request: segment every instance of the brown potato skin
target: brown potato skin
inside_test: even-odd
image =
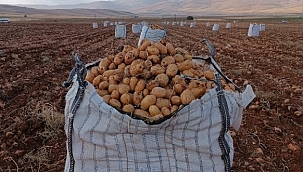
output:
[[[140,104],[141,109],[144,110],[148,110],[148,109],[150,106],[155,104],[156,102],[156,96],[154,95],[148,95],[146,96],[142,99],[142,100]]]

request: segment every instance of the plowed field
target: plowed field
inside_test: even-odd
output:
[[[69,90],[62,87],[62,83],[66,80],[75,63],[72,57],[72,52],[76,52],[84,63],[88,63],[111,54],[119,52],[118,46],[129,44],[136,47],[140,35],[132,33],[130,21],[127,27],[127,39],[115,39],[114,27],[92,29],[92,21],[83,22],[66,21],[48,21],[14,22],[7,24],[0,24],[0,143],[0,171],[63,171],[66,153],[64,126],[65,93]],[[303,21],[291,21],[284,25],[278,20],[265,20],[263,21],[252,21],[266,24],[266,31],[260,32],[260,37],[252,38],[247,36],[249,21],[240,21],[233,23],[231,29],[225,29],[226,21],[217,21],[220,25],[220,30],[216,32],[212,31],[212,27],[206,27],[205,21],[198,21],[195,28],[166,25],[167,34],[166,41],[171,42],[174,46],[186,49],[193,55],[205,55],[209,53],[207,47],[201,43],[202,38],[207,38],[215,47],[217,53],[215,58],[224,73],[231,78],[244,90],[243,84],[247,82],[252,85],[257,96],[251,104],[244,110],[242,124],[239,131],[232,130],[235,150],[233,166],[232,170],[236,172],[252,171],[285,172],[289,171],[294,172],[302,171],[303,167],[303,114],[303,38]]]

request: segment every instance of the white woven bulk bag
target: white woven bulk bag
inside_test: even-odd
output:
[[[140,33],[142,29],[142,26],[139,24],[132,24],[132,32],[136,34]]]
[[[190,28],[191,28],[195,27],[195,23],[193,22],[190,23]]]
[[[226,26],[227,29],[230,29],[232,25],[231,23],[227,23]]]
[[[164,38],[165,38],[166,34],[166,30],[154,29],[152,29],[148,26],[144,25],[142,28],[142,30],[140,34],[140,37],[138,43],[138,48],[140,45],[142,40],[146,38],[147,39],[151,41],[157,42],[158,41]]]
[[[104,21],[103,24],[104,27],[107,27],[109,23],[109,21]]]
[[[251,37],[258,37],[259,35],[260,28],[259,27],[257,24],[253,24],[251,22],[249,28],[248,32],[248,36]]]
[[[182,20],[180,23],[181,28],[182,27],[184,26],[184,22]]]
[[[116,25],[115,30],[115,37],[118,38],[125,38],[126,36],[126,25]]]
[[[141,120],[135,119],[126,114],[121,113],[104,102],[103,98],[99,96],[92,84],[86,82],[81,76],[85,76],[83,64],[76,59],[77,64],[72,73],[77,75],[71,75],[66,85],[67,87],[73,80],[73,84],[66,96],[65,119],[65,131],[68,138],[67,147],[67,154],[65,168],[65,172],[88,172],[95,171],[99,172],[108,171],[114,172],[145,171],[161,172],[166,171],[198,171],[217,172],[230,171],[234,152],[233,141],[229,131],[231,126],[238,130],[241,123],[243,110],[255,96],[250,85],[248,85],[243,93],[224,91],[220,85],[212,89],[203,96],[183,108],[172,117],[158,124],[152,125],[148,124]],[[216,75],[218,82],[220,78]]]
[[[144,21],[142,21],[141,24],[143,26],[148,26],[148,22]]]
[[[265,27],[266,29],[265,24],[260,24],[259,27],[260,27],[260,31],[265,31]]]
[[[212,30],[214,31],[218,31],[219,29],[219,24],[215,23],[213,26]]]
[[[94,29],[98,28],[98,24],[99,23],[95,22],[93,24],[93,29]]]

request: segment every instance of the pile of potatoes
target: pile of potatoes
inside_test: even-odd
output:
[[[215,86],[214,81],[214,71],[210,70],[209,66],[206,62],[202,64],[195,63],[188,51],[181,48],[176,48],[170,43],[163,40],[158,42],[154,42],[144,39],[139,47],[136,48],[129,45],[125,45],[122,51],[114,55],[110,55],[100,61],[99,65],[91,68],[88,72],[86,78],[96,89],[97,93],[103,98],[105,102],[114,107],[127,113],[136,115],[145,119],[159,119],[169,115],[176,111],[181,107],[186,105],[197,99],[201,98],[207,91]],[[224,80],[221,80],[225,90],[235,91],[234,85],[226,83]]]

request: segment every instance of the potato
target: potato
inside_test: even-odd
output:
[[[123,105],[130,104],[131,102],[131,96],[127,93],[125,93],[121,95],[120,100]]]
[[[93,80],[93,84],[95,87],[99,86],[100,82],[101,82],[103,77],[101,76],[103,75],[100,75],[96,76]]]
[[[129,85],[130,83],[130,78],[127,77],[123,79],[122,82],[124,84],[125,84]]]
[[[143,92],[134,92],[133,97],[132,95],[133,99],[132,98],[133,105],[139,106],[140,105],[142,100],[144,97],[143,96]]]
[[[93,81],[95,77],[95,75],[89,71],[88,71],[86,75],[85,80],[86,80],[92,84],[93,84]]]
[[[99,74],[101,75],[108,69],[104,67],[99,67]]]
[[[119,84],[118,87],[118,91],[121,95],[124,94],[131,92],[130,91],[130,86],[126,84]]]
[[[165,89],[161,87],[155,87],[151,90],[150,95],[155,95],[157,99],[158,98],[164,98],[166,95],[166,89]]]
[[[117,65],[115,63],[111,63],[108,67],[109,70],[112,70],[117,68]]]
[[[178,110],[179,108],[179,106],[175,105],[174,104],[171,108],[171,113],[172,113]]]
[[[106,95],[102,96],[102,97],[105,103],[106,102],[108,105],[109,103],[109,99],[110,101],[111,97],[110,95]]]
[[[133,67],[139,64],[140,64],[144,66],[145,62],[143,59],[135,59],[131,64],[130,66]]]
[[[168,56],[164,57],[161,61],[161,65],[166,67],[170,64],[175,64],[176,62],[174,57],[170,56]]]
[[[153,45],[159,50],[160,54],[165,54],[163,55],[167,54],[167,50],[166,46],[165,46],[162,44],[158,42],[157,42]]]
[[[206,90],[207,89],[203,87],[199,87],[197,88],[192,88],[191,91],[196,99],[200,98],[205,94]]]
[[[151,105],[148,110],[149,110],[150,115],[155,116],[161,114],[162,114],[159,108],[155,105]]]
[[[163,98],[157,98],[156,105],[159,109],[162,109],[164,107],[171,107],[171,104],[169,99]]]
[[[145,69],[146,69],[150,70],[153,65],[152,61],[150,60],[146,60],[144,63]]]
[[[116,82],[114,75],[109,76],[109,80],[108,78],[109,85],[116,84],[117,84],[117,80]]]
[[[112,84],[108,86],[108,91],[111,93],[115,90],[119,91],[118,90],[118,84]]]
[[[154,79],[159,81],[159,85],[162,87],[168,86],[167,85],[169,82],[169,77],[165,74],[163,73],[158,75],[155,77],[156,78]]]
[[[136,57],[134,55],[132,51],[128,51],[130,52],[127,52],[124,58],[124,63],[126,64],[130,64],[134,61]]]
[[[120,102],[116,99],[110,99],[108,104],[116,108],[121,109],[122,106]]]
[[[160,52],[159,51],[155,46],[148,46],[146,49],[148,53],[148,55],[159,55]]]
[[[125,63],[122,63],[117,66],[115,67],[118,69],[125,69],[126,65]]]
[[[181,97],[179,96],[172,96],[170,100],[173,105],[177,105],[178,106],[182,104],[181,99]]]
[[[130,80],[130,84],[129,82],[130,88],[131,89],[129,90],[134,91],[138,81],[139,81],[138,78],[134,77],[131,77]]]
[[[183,86],[180,84],[176,84],[173,86],[173,90],[178,94],[181,94],[183,91]]]
[[[149,93],[149,91],[146,87],[143,91],[143,95],[144,97],[148,95]]]
[[[130,69],[130,72],[131,76],[135,77],[136,76],[137,76],[142,73],[144,69],[144,65],[142,64],[138,64],[134,66],[133,65]]]
[[[150,70],[152,75],[156,75],[154,76],[161,74],[161,73],[165,73],[165,71],[166,71],[164,67],[163,67],[158,64],[157,64],[153,66],[152,66]]]
[[[112,62],[107,58],[105,58],[101,60],[99,64],[99,68],[103,67],[108,68],[108,67]]]
[[[189,70],[185,70],[181,72],[182,74],[188,77],[194,77],[194,74]]]
[[[144,110],[140,109],[135,109],[135,111],[133,113],[140,116],[144,117],[148,117],[147,118],[151,116],[150,113]]]
[[[133,113],[135,110],[134,106],[130,104],[127,104],[123,106],[122,110],[125,112],[129,113]]]
[[[206,79],[210,80],[214,80],[215,78],[214,73],[212,71],[208,70],[206,71],[204,71],[204,75]]]
[[[182,104],[186,105],[190,103],[194,100],[196,99],[193,93],[188,89],[187,89],[183,91],[180,96],[181,98],[181,100]]]
[[[157,55],[150,55],[146,58],[151,61],[152,61],[153,64],[159,64],[160,62],[160,57]]]
[[[152,76],[152,75],[150,71],[151,70],[143,69],[143,72],[140,74],[138,76],[146,80],[151,78]]]
[[[182,71],[187,70],[188,70],[193,67],[193,63],[195,63],[190,60],[184,60],[186,61],[177,64],[178,70]]]
[[[154,88],[159,86],[159,81],[157,80],[150,80],[146,85],[146,89],[148,89],[150,91]]]
[[[165,107],[161,108],[161,113],[165,116],[169,115],[170,113],[171,115],[171,112],[169,108],[168,107]]]
[[[179,54],[175,54],[174,57],[176,63],[177,61],[177,63],[185,61],[184,57],[182,56],[184,55]]]
[[[167,67],[166,71],[166,75],[171,78],[175,76],[178,72],[178,68],[176,64],[169,64]]]
[[[120,82],[123,80],[123,74],[115,74],[114,76],[113,74],[113,79],[119,83]]]
[[[140,51],[144,51],[148,48],[147,47],[151,45],[151,42],[147,40],[145,40],[143,41],[142,39],[141,44],[139,48]]]
[[[204,82],[196,80],[190,80],[189,84],[188,82],[188,87],[187,88],[191,90],[192,88],[196,88],[202,85],[205,85],[201,83],[205,83]]]
[[[139,52],[140,52],[138,48],[133,48],[132,52],[134,57],[137,58],[139,57]]]
[[[166,43],[167,53],[167,54],[171,55],[175,55],[175,49],[171,43]]]
[[[113,63],[117,65],[121,64],[124,60],[124,54],[121,52],[120,52],[116,54],[114,58]]]
[[[120,98],[120,92],[119,94],[118,90],[113,90],[112,94],[111,92],[111,97],[112,99],[116,99],[119,100]]]
[[[91,68],[90,72],[96,76],[100,75],[99,74],[99,67],[95,66]]]
[[[100,82],[98,87],[100,90],[104,90],[108,88],[109,84],[108,81],[104,81]]]
[[[183,88],[186,88],[187,86],[187,84],[185,78],[183,78],[179,75],[177,75],[172,79],[172,83],[174,84],[178,84],[182,85]]]
[[[130,70],[131,66],[129,65],[127,65],[124,69],[124,77],[131,77]]]
[[[105,71],[102,75],[104,77],[109,77],[116,74],[123,75],[124,74],[124,70],[122,69],[115,69],[113,70],[109,70]]]
[[[113,62],[114,61],[115,55],[110,55],[106,58],[111,62]]]
[[[102,97],[106,95],[110,95],[111,94],[107,91],[109,90],[104,90],[96,89],[96,92]]]
[[[156,96],[154,95],[149,95],[145,96],[142,100],[140,104],[141,109],[143,110],[147,110],[150,106],[155,104],[156,102]]]
[[[144,79],[140,79],[137,83],[137,84],[135,88],[135,92],[140,92],[144,90],[146,83]]]
[[[139,53],[139,57],[144,60],[148,59],[147,58],[147,52],[145,51],[140,51]]]

